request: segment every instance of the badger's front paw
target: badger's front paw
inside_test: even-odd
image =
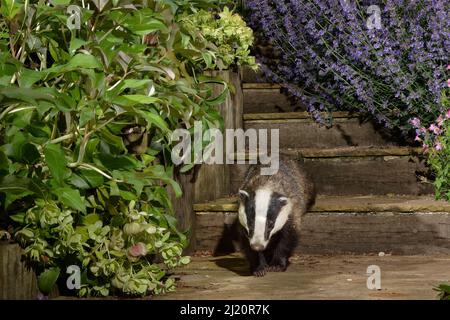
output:
[[[267,271],[268,266],[266,265],[259,267],[253,271],[253,275],[256,277],[262,277],[266,275],[264,274],[266,274],[268,270]]]
[[[269,268],[268,266],[267,271],[272,272],[282,272],[286,271],[287,267],[287,259],[283,258],[274,258],[269,264]]]
[[[287,267],[284,265],[270,265],[267,269],[267,271],[272,272],[282,272],[286,271]]]

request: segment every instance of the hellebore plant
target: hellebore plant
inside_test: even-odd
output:
[[[189,258],[182,255],[183,248],[187,245],[186,230],[178,231],[168,190],[173,189],[175,195],[181,196],[181,188],[173,179],[174,166],[169,156],[173,145],[171,134],[177,128],[192,128],[195,121],[202,121],[204,129],[220,127],[223,122],[215,106],[227,97],[229,87],[221,80],[203,76],[204,65],[217,65],[215,48],[195,30],[188,30],[180,25],[180,19],[208,7],[221,12],[215,0],[163,0],[135,2],[117,0],[100,2],[71,0],[35,1],[1,0],[0,20],[0,228],[5,229],[15,221],[18,228],[14,238],[23,246],[25,260],[37,272],[40,291],[48,295],[56,281],[63,294],[94,295],[143,295],[164,293],[174,290],[175,284],[169,270],[189,263]],[[210,83],[223,84],[223,93],[214,97]],[[2,230],[0,237],[10,235]],[[66,10],[73,4],[77,9]]]

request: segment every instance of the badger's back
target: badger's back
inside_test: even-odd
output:
[[[251,165],[247,172],[247,173],[241,188],[243,190],[255,191],[259,189],[269,189],[275,192],[283,195],[287,197],[292,201],[293,209],[293,219],[299,221],[300,219],[314,203],[315,195],[314,185],[306,172],[302,167],[298,161],[285,158],[281,158],[279,162],[279,169],[277,173],[273,175],[267,175],[265,176],[260,174],[262,165]]]

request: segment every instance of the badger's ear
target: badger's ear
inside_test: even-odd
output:
[[[282,196],[278,198],[278,200],[281,206],[285,206],[288,202],[288,198],[284,196]]]
[[[246,201],[250,197],[249,193],[243,190],[239,190],[239,194],[241,201]]]

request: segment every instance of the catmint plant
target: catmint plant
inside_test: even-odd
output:
[[[447,85],[444,76],[448,62],[448,49],[450,45],[450,3],[445,0],[398,0],[372,1],[354,0],[350,1],[334,0],[248,0],[247,4],[249,24],[283,56],[275,64],[271,64],[268,58],[261,56],[257,57],[268,80],[282,84],[318,121],[323,123],[322,112],[347,111],[370,115],[379,123],[390,129],[400,129],[406,137],[412,132],[409,120],[417,116],[424,124],[430,124],[444,109],[441,100],[441,92]]]

